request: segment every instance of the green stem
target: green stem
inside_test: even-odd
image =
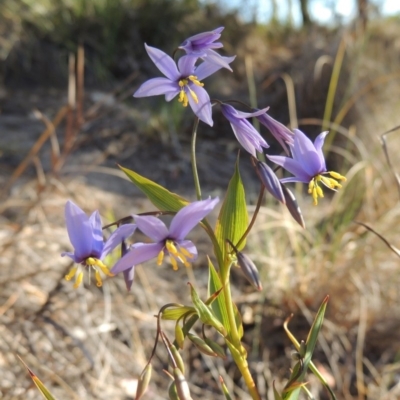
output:
[[[261,206],[262,201],[265,189],[266,188],[262,185],[261,185],[258,199],[256,207],[249,225],[239,241],[237,242],[236,247],[239,247],[243,241],[247,236],[251,230],[254,224]]]
[[[236,364],[239,369],[251,396],[253,400],[262,400],[258,392],[257,388],[251,375],[249,370],[247,361],[245,356],[240,353],[232,343],[227,340],[226,342],[229,349]]]
[[[201,200],[202,196],[201,195],[201,189],[198,175],[196,159],[196,148],[197,130],[199,123],[199,118],[196,118],[193,127],[192,131],[191,152],[191,162],[192,166],[193,176],[195,187],[197,200]]]

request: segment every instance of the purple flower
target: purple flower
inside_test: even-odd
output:
[[[334,190],[342,186],[336,180],[341,180],[346,181],[345,177],[333,171],[327,171],[325,160],[322,150],[323,143],[328,132],[324,132],[317,136],[314,143],[300,130],[294,129],[294,144],[289,144],[293,158],[282,156],[266,156],[272,161],[281,166],[295,176],[281,179],[281,183],[294,182],[301,182],[310,184],[308,191],[312,196],[316,206],[318,203],[318,197],[324,197],[323,192],[318,182],[321,182],[330,189]],[[330,175],[330,177],[325,176]]]
[[[99,213],[98,211],[93,212],[90,218],[76,205],[71,201],[67,201],[65,208],[65,219],[70,240],[74,248],[74,252],[63,252],[60,256],[69,256],[77,265],[72,268],[65,278],[69,280],[76,276],[74,288],[78,287],[82,281],[84,268],[92,267],[95,271],[95,276],[98,287],[102,286],[102,281],[100,271],[109,276],[114,276],[102,261],[107,254],[108,254],[119,244],[126,238],[133,234],[136,228],[136,224],[129,224],[123,225],[114,231],[105,243],[102,235],[102,225]]]
[[[270,116],[266,113],[263,114],[256,117],[260,123],[267,127],[267,128],[283,148],[286,153],[289,154],[288,147],[287,149],[287,144],[293,144],[294,140],[293,138],[294,136],[292,132],[285,126]]]
[[[157,257],[157,264],[161,265],[165,255],[168,254],[174,270],[178,268],[177,261],[182,262],[186,267],[197,258],[197,250],[194,244],[189,240],[185,240],[186,235],[211,211],[219,201],[218,197],[214,199],[210,199],[194,202],[184,207],[173,217],[169,230],[164,223],[154,216],[134,216],[138,228],[151,239],[155,242],[153,243],[136,243],[132,246],[130,251],[115,264],[111,271],[114,274],[129,270],[133,270],[134,266]],[[133,280],[133,271],[130,276]],[[131,286],[127,285],[128,291]]]
[[[201,33],[190,37],[183,42],[178,48],[185,51],[189,55],[194,55],[198,57],[203,59],[205,62],[215,64],[232,71],[229,65],[235,58],[237,56],[227,57],[222,56],[213,50],[214,49],[222,48],[223,44],[220,42],[214,42],[219,38],[224,27],[220,27],[215,30]]]
[[[249,113],[240,112],[233,107],[227,104],[221,104],[221,110],[226,119],[229,121],[236,137],[240,144],[252,155],[256,158],[256,151],[261,152],[263,147],[268,148],[269,146],[266,141],[262,138],[260,134],[246,118],[256,117],[266,112],[268,108]]]
[[[134,97],[145,97],[164,94],[166,101],[170,101],[178,95],[180,96],[178,100],[185,107],[189,104],[199,119],[211,126],[213,125],[211,105],[209,95],[203,87],[205,85],[200,81],[222,68],[222,66],[204,62],[197,67],[195,65],[199,56],[187,55],[180,58],[177,66],[173,59],[161,50],[145,45],[146,51],[156,66],[166,77],[160,77],[151,79],[143,83],[138,90],[134,93]]]

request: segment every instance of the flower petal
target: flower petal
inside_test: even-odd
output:
[[[187,77],[194,74],[195,68],[195,64],[199,57],[195,56],[187,55],[186,56],[182,56],[178,61],[178,68],[180,72],[181,77]]]
[[[297,178],[301,180],[308,183],[312,179],[313,175],[309,175],[303,168],[303,164],[291,158],[283,156],[271,156],[267,155],[268,159],[277,164],[281,166],[291,173]],[[288,179],[287,177],[283,179]]]
[[[253,111],[252,113],[248,113],[240,111],[228,104],[224,104],[221,106],[221,110],[226,118],[231,122],[235,122],[238,119],[245,119],[259,116],[266,113],[269,109],[269,107]]]
[[[305,171],[312,177],[322,172],[324,166],[312,142],[301,130],[295,129],[294,144],[291,148],[292,148],[293,158],[300,163]]]
[[[65,208],[65,220],[70,241],[75,250],[76,259],[80,261],[91,255],[92,245],[93,240],[92,229],[89,219],[85,213],[76,205],[71,201],[67,201]]]
[[[198,252],[196,247],[192,241],[188,240],[182,240],[177,242],[178,246],[184,248],[194,257],[186,259],[190,262],[192,262],[196,260],[198,255]]]
[[[197,96],[198,101],[197,103],[189,93],[188,95],[189,103],[193,111],[198,118],[210,126],[213,126],[212,113],[212,109],[211,105],[210,98],[206,90],[198,86],[193,84],[189,84],[190,88]]]
[[[219,63],[209,62],[209,57],[205,57],[203,62],[195,69],[194,74],[197,78],[201,81],[208,77],[222,68],[224,66],[217,64]]]
[[[314,146],[320,159],[322,165],[324,170],[326,171],[326,166],[324,154],[323,155],[322,149],[325,139],[329,131],[325,131],[318,135],[314,141]]]
[[[162,77],[157,78],[153,78],[143,83],[139,88],[133,95],[136,98],[152,96],[166,94],[175,96],[179,93],[180,89],[178,83]]]
[[[133,267],[134,266],[151,259],[157,257],[160,252],[163,248],[163,243],[137,243],[132,246],[130,251],[123,256],[114,266],[111,270],[112,273],[115,274],[122,272]]]
[[[78,263],[82,260],[77,259],[74,253],[70,252],[62,252],[61,255],[62,257],[67,256],[71,258],[75,263]]]
[[[137,225],[135,224],[124,224],[116,229],[110,236],[106,242],[103,249],[100,259],[102,259],[124,240],[130,236],[135,232]]]
[[[102,231],[102,225],[100,215],[98,211],[96,210],[97,211],[93,212],[89,219],[90,223],[92,227],[92,233],[93,237],[91,255],[95,257],[96,258],[100,258],[104,245],[104,243]]]
[[[140,230],[147,236],[156,242],[161,242],[169,236],[169,232],[167,228],[163,222],[159,219],[153,216],[142,216],[134,215],[135,222]]]
[[[218,196],[214,199],[209,198],[205,200],[196,201],[182,208],[175,216],[171,222],[170,228],[170,232],[169,237],[177,241],[183,240],[190,230],[191,230],[209,213],[210,213],[215,206],[219,201]]]
[[[256,170],[259,177],[264,186],[270,194],[271,194],[279,201],[285,204],[285,199],[284,194],[282,190],[282,186],[278,178],[274,172],[266,163],[257,160],[256,166]]]
[[[218,43],[212,43],[216,41],[215,40],[219,39],[224,28],[225,27],[219,27],[212,31],[205,32],[194,35],[186,39],[179,47],[180,48],[185,50],[188,52],[200,51],[204,48],[210,47],[214,48],[218,48],[223,47],[222,43],[216,42]]]
[[[216,52],[210,49],[206,51],[206,57],[204,58],[205,62],[218,66],[221,68],[225,68],[232,72],[232,69],[229,64],[233,62],[235,60],[236,56],[232,56],[228,57],[222,56]]]
[[[151,59],[160,71],[168,78],[172,81],[177,81],[180,76],[178,69],[173,59],[168,55],[162,51],[156,48],[149,46],[145,45],[146,51]]]
[[[127,290],[130,291],[134,278],[134,268],[135,268],[134,266],[130,268],[123,271],[124,278]]]

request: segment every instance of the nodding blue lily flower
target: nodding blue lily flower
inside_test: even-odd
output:
[[[74,266],[66,276],[66,280],[71,280],[76,274],[74,288],[76,288],[81,284],[85,269],[94,269],[98,288],[102,286],[102,280],[100,271],[109,276],[113,276],[109,269],[102,261],[111,251],[125,239],[133,234],[136,228],[136,224],[130,224],[122,225],[114,231],[106,242],[103,240],[101,219],[98,211],[93,212],[90,218],[75,204],[71,201],[67,201],[65,208],[65,220],[70,241],[74,248],[74,252],[63,252],[60,256],[68,256],[78,265]]]
[[[256,158],[256,151],[261,152],[263,147],[268,148],[269,146],[266,141],[262,138],[260,134],[246,118],[256,117],[265,113],[269,108],[262,109],[251,113],[245,113],[237,110],[233,107],[227,104],[222,104],[221,109],[222,113],[229,122],[238,141],[244,148],[248,152]]]
[[[178,261],[187,266],[197,258],[197,249],[191,240],[185,240],[186,235],[211,211],[219,201],[218,197],[214,199],[209,198],[208,200],[196,201],[184,207],[173,217],[169,230],[164,223],[154,216],[134,216],[135,222],[140,230],[151,239],[155,242],[153,243],[135,243],[131,248],[114,266],[111,271],[114,274],[129,270],[133,270],[134,266],[157,257],[157,264],[161,265],[165,255],[169,255],[174,270],[178,269]],[[126,289],[131,290],[128,284]],[[133,272],[130,277],[133,278]]]
[[[342,187],[338,180],[346,181],[345,177],[334,171],[327,171],[325,160],[322,150],[325,138],[328,132],[324,132],[317,136],[314,143],[300,130],[294,129],[294,144],[289,144],[293,158],[282,156],[266,156],[273,162],[281,166],[295,176],[281,179],[281,183],[294,182],[299,182],[308,183],[308,193],[312,195],[314,201],[314,205],[318,205],[318,197],[324,197],[322,189],[319,185],[320,182],[330,189],[335,190]]]
[[[224,28],[225,27],[220,27],[215,30],[201,33],[190,37],[185,40],[178,48],[183,50],[189,55],[194,55],[201,58],[206,62],[215,64],[232,71],[231,67],[229,65],[235,58],[237,56],[227,57],[222,56],[213,50],[214,49],[222,48],[223,44],[220,42],[214,42],[219,39]]]
[[[191,55],[187,55],[180,58],[177,65],[171,57],[159,49],[145,45],[146,50],[149,56],[157,67],[165,76],[151,79],[143,83],[138,90],[134,93],[134,97],[145,97],[157,95],[165,95],[166,101],[170,101],[178,95],[179,95],[178,101],[185,107],[189,104],[193,111],[199,119],[211,126],[213,125],[211,105],[210,98],[207,92],[203,87],[205,84],[200,81],[222,68],[222,66],[210,63],[202,63],[196,67],[195,65],[199,57]]]

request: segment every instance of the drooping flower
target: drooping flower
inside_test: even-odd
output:
[[[136,265],[157,257],[157,264],[161,265],[165,255],[169,255],[174,270],[178,269],[178,261],[187,266],[197,258],[197,249],[191,240],[185,240],[186,235],[215,207],[219,200],[218,198],[210,199],[200,201],[196,201],[184,207],[173,217],[169,230],[164,223],[154,216],[134,216],[135,222],[140,230],[151,239],[155,242],[153,243],[136,243],[132,246],[130,251],[115,264],[111,271],[114,274],[133,269]]]
[[[284,125],[270,116],[266,112],[256,117],[260,123],[267,127],[267,128],[283,148],[286,153],[289,154],[288,147],[287,149],[287,144],[293,144],[294,140],[294,136],[292,132]]]
[[[281,183],[294,182],[299,182],[308,183],[308,191],[312,196],[314,201],[314,205],[318,205],[318,197],[324,197],[322,189],[319,185],[320,182],[332,190],[336,190],[336,188],[341,188],[340,180],[346,181],[345,177],[334,171],[327,171],[325,160],[322,150],[323,143],[328,132],[323,132],[315,139],[314,144],[301,130],[294,129],[294,143],[289,145],[290,146],[293,158],[282,156],[266,156],[272,161],[281,166],[295,176],[281,179]]]
[[[90,218],[75,204],[71,201],[67,201],[65,208],[65,220],[70,241],[74,248],[74,252],[63,252],[60,256],[69,256],[77,265],[73,266],[69,273],[65,276],[66,280],[71,280],[76,274],[74,288],[78,287],[82,281],[85,269],[94,269],[98,288],[102,286],[102,280],[100,271],[109,276],[113,276],[109,269],[102,261],[111,251],[125,239],[133,234],[136,228],[136,224],[125,224],[116,229],[111,235],[106,242],[104,242],[100,215],[98,211],[93,212]]]
[[[213,50],[214,49],[222,48],[223,44],[220,42],[214,42],[219,39],[224,28],[225,27],[220,27],[215,30],[201,33],[190,37],[185,40],[178,48],[185,51],[189,55],[194,55],[201,58],[206,62],[215,64],[232,71],[231,67],[229,65],[235,58],[237,56],[227,57],[222,56]]]
[[[260,134],[246,118],[256,117],[265,113],[269,108],[262,109],[251,113],[245,113],[237,110],[233,107],[227,104],[222,104],[221,109],[222,113],[229,122],[238,141],[250,154],[256,157],[256,151],[261,152],[263,147],[268,148],[269,146],[266,141],[262,138]]]
[[[178,95],[179,95],[178,101],[185,107],[189,104],[193,111],[199,119],[211,126],[213,125],[211,105],[210,99],[207,91],[203,88],[204,84],[200,81],[222,68],[220,65],[209,63],[202,63],[196,67],[195,65],[199,56],[187,55],[180,58],[177,65],[171,57],[159,49],[145,45],[146,50],[149,56],[157,67],[165,76],[151,79],[143,83],[138,90],[134,93],[134,97],[145,97],[157,95],[165,95],[166,101],[170,101]]]

